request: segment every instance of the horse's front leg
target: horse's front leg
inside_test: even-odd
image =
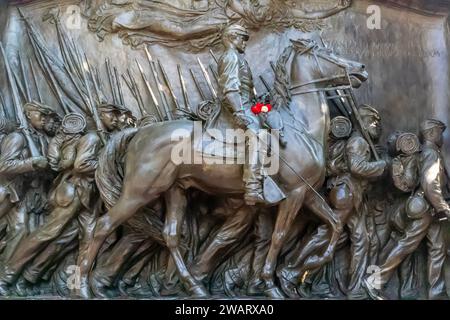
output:
[[[298,212],[302,206],[304,199],[306,190],[306,186],[303,186],[291,192],[287,198],[280,203],[270,246],[263,271],[261,276],[265,282],[266,288],[265,294],[272,298],[284,298],[284,296],[280,289],[275,286],[274,277],[274,272],[277,264],[278,256],[288,234],[288,232],[293,223]]]
[[[166,219],[163,234],[166,244],[170,252],[179,273],[179,275],[188,292],[195,297],[207,297],[209,294],[202,284],[196,281],[189,271],[186,265],[183,257],[180,251],[179,246],[182,224],[184,220],[187,205],[187,201],[184,189],[177,185],[175,185],[165,193],[166,211]]]

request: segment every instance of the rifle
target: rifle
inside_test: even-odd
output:
[[[90,110],[96,125],[100,140],[102,141],[103,145],[106,145],[106,138],[104,134],[104,130],[103,125],[98,114],[98,111],[94,102],[91,91],[88,81],[86,73],[86,68],[89,66],[88,61],[86,55],[84,55],[84,59],[85,59],[84,63],[80,64],[83,79],[87,92],[89,101],[88,106]],[[81,62],[81,59],[80,54],[76,48],[78,59]]]
[[[344,92],[347,96],[347,100],[349,103],[352,110],[352,112],[357,123],[360,129],[361,133],[368,143],[375,159],[376,161],[380,160],[380,158],[376,150],[372,140],[369,134],[366,130],[364,126],[360,115],[355,103],[356,100],[353,91],[351,87],[348,89],[344,90]],[[349,79],[349,83],[351,83],[350,78]]]
[[[162,122],[164,119],[164,117],[160,108],[160,106],[149,83],[147,77],[146,77],[143,69],[139,62],[136,59],[136,62],[142,78],[150,95],[158,115],[158,116]]]
[[[25,117],[24,113],[21,107],[16,86],[13,77],[9,62],[4,49],[2,42],[0,40],[0,50],[3,56],[6,72],[11,91],[12,98],[14,107],[16,112],[16,116],[23,134],[24,134],[25,138],[27,142],[28,148],[32,157],[40,157],[41,155],[34,141],[31,136],[28,122]]]
[[[159,78],[151,55],[146,46],[145,50],[149,65],[158,88],[158,92],[163,105],[163,107],[168,118],[168,120],[173,120],[166,98],[163,91],[162,90],[162,86],[159,80]]]

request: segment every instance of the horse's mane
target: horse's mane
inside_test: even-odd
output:
[[[275,109],[278,109],[280,107],[288,107],[291,101],[291,94],[289,89],[290,85],[290,73],[287,67],[288,63],[287,63],[291,55],[293,49],[293,45],[286,47],[277,62],[275,68],[275,77],[274,86],[272,94],[273,104]]]

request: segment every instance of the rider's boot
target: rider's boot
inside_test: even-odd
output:
[[[264,199],[263,188],[263,180],[262,169],[265,159],[267,149],[262,146],[258,146],[258,148],[254,147],[249,147],[249,155],[248,160],[244,166],[244,171],[243,178],[245,185],[245,194],[244,198],[246,203],[249,205],[261,204],[265,204],[268,202]]]

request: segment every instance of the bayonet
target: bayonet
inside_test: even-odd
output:
[[[18,55],[18,59],[23,80],[24,87],[27,99],[27,100],[29,103],[32,99],[30,88],[28,84],[28,80],[26,74],[24,64],[21,56],[19,52]]]
[[[151,97],[153,103],[157,112],[158,116],[162,122],[164,120],[164,116],[163,115],[159,104],[150,85],[142,67],[138,61],[136,59],[136,62],[142,78]]]
[[[202,72],[210,90],[215,100],[216,98],[217,100],[217,95],[215,90],[212,85],[209,75],[206,69],[199,58],[197,56],[197,60],[200,66]]]
[[[32,61],[30,57],[28,57],[30,67],[33,80],[34,84],[37,94],[39,102],[43,103],[42,94],[41,96],[40,90],[39,88],[37,79],[36,74]]]
[[[141,115],[144,116],[146,113],[144,106],[143,100],[136,82],[129,69],[127,69],[127,72],[129,76],[131,84],[134,89],[138,103],[138,106],[140,110]]]
[[[118,74],[117,68],[115,67],[113,67],[115,82],[116,82],[116,86],[118,95],[118,100],[119,104],[124,105],[124,102],[122,89],[120,81]]]
[[[187,92],[186,87],[186,85],[182,74],[181,67],[178,63],[177,65],[177,69],[179,77],[181,87],[184,101],[186,111],[187,110],[191,110],[191,109]]]
[[[177,109],[181,109],[178,100],[175,95],[171,85],[167,74],[159,59],[158,60],[158,64],[162,73],[164,80],[174,103]]]
[[[3,56],[6,73],[10,87],[13,104],[16,112],[16,117],[27,142],[28,148],[32,157],[37,157],[41,156],[40,152],[31,136],[29,129],[29,125],[21,106],[16,86],[8,59],[5,52],[2,42],[0,40],[0,50]]]
[[[189,69],[191,75],[195,85],[203,101],[205,101],[207,100],[205,95],[202,89],[201,88],[200,84],[199,84],[197,79],[196,79],[195,75],[192,70],[193,69]]]
[[[117,98],[114,84],[113,80],[113,76],[110,63],[109,58],[106,58],[105,61],[106,68],[109,82],[111,91],[112,97],[114,103],[118,103],[118,99]]]
[[[209,49],[209,53],[210,53],[213,59],[216,63],[217,64],[218,64],[218,60],[215,55],[211,49]]]
[[[216,71],[214,69],[212,65],[210,63],[209,68],[210,70],[216,83],[218,84],[219,83],[218,79],[218,75]]]
[[[158,88],[158,92],[163,105],[163,107],[168,118],[168,120],[173,120],[166,98],[163,91],[161,83],[160,83],[158,75],[151,55],[147,47],[145,47],[145,50],[149,65],[153,75],[156,84]]]

